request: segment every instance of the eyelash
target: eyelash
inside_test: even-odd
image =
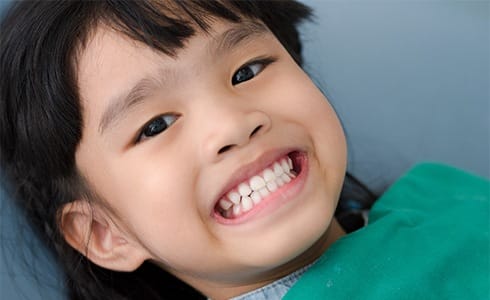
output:
[[[179,115],[175,113],[168,113],[156,117],[152,119],[143,126],[136,138],[135,145],[143,141],[161,133],[171,126],[179,117]],[[265,57],[267,58],[258,59],[254,60],[243,65],[233,74],[232,79],[232,85],[236,85],[247,81],[252,79],[264,70],[267,66],[276,61],[276,59],[271,57]],[[252,67],[259,66],[259,69],[254,68]],[[246,72],[245,74],[242,72]],[[238,77],[242,76],[242,78]]]
[[[267,58],[258,59],[254,60],[243,65],[233,74],[232,79],[232,85],[236,85],[252,79],[264,70],[267,66],[276,61],[276,59],[272,57],[265,57]],[[260,69],[256,70],[251,69],[253,66],[257,66],[260,65]],[[240,75],[245,77],[241,79],[237,76],[240,76]],[[248,73],[243,74],[243,71],[248,71]],[[248,76],[252,76],[253,77],[248,77]]]
[[[144,125],[137,136],[136,141],[135,139],[135,144],[139,143],[156,135],[162,132],[171,126],[176,122],[179,117],[179,115],[175,113],[168,113],[156,117],[152,119]],[[157,130],[156,131],[151,132],[153,130]]]

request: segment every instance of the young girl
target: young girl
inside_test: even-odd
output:
[[[327,279],[310,291],[323,298],[325,288],[350,288],[338,281],[346,269],[345,258],[335,256],[339,248],[356,253],[357,241],[364,241],[368,247],[380,246],[369,237],[379,237],[382,232],[365,230],[338,240],[354,228],[348,218],[355,213],[361,217],[375,197],[351,176],[346,176],[346,144],[341,125],[329,103],[301,68],[301,46],[296,25],[310,15],[308,7],[293,1],[141,1],[49,2],[19,2],[3,22],[1,42],[0,150],[2,164],[15,186],[20,204],[65,266],[72,299],[148,299],[202,297],[225,299],[236,297],[244,299],[312,296],[301,288],[309,285],[308,278],[322,278],[318,270],[329,270],[328,261],[338,263]],[[486,241],[478,235],[474,240],[480,245]],[[469,289],[481,294],[482,286]],[[394,265],[384,265],[387,275]],[[387,230],[391,226],[367,226]],[[477,285],[486,278],[477,275]],[[478,191],[486,184],[478,181]]]

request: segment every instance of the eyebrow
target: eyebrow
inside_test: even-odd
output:
[[[149,75],[140,80],[130,89],[128,93],[115,97],[110,103],[102,115],[99,124],[99,131],[102,135],[109,128],[125,117],[126,114],[134,107],[145,102],[143,101],[148,98],[154,90],[163,85],[162,80],[158,80],[156,76]],[[159,74],[161,74],[160,78],[167,78],[170,76],[165,76],[166,70],[160,70]]]
[[[254,21],[244,21],[238,25],[240,26],[235,25],[222,33],[211,43],[210,47],[214,55],[220,57],[228,52],[232,50],[239,45],[243,44],[254,39],[263,35],[269,32],[268,28],[262,23]]]
[[[98,126],[99,132],[102,135],[110,128],[114,126],[119,121],[123,119],[132,108],[143,103],[148,99],[152,92],[169,83],[164,81],[169,78],[172,82],[176,74],[167,69],[162,69],[156,74],[146,76],[138,81],[127,93],[116,97],[110,101],[108,106],[103,113]],[[233,49],[267,33],[270,33],[269,29],[262,23],[248,20],[233,26],[222,33],[210,42],[209,48],[215,57],[220,57]]]

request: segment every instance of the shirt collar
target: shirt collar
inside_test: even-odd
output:
[[[230,299],[231,300],[254,300],[277,299],[281,299],[287,292],[298,280],[307,270],[310,266],[314,264],[314,262],[310,264],[297,270],[296,271],[269,284],[260,288],[246,293]]]

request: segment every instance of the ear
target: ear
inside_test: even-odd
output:
[[[119,229],[102,207],[98,205],[93,205],[84,200],[77,200],[67,204],[62,208],[61,217],[61,230],[67,243],[84,255],[92,262],[102,267],[116,271],[133,271],[143,263],[145,259],[149,258],[143,247],[136,241],[131,240],[129,235]]]

